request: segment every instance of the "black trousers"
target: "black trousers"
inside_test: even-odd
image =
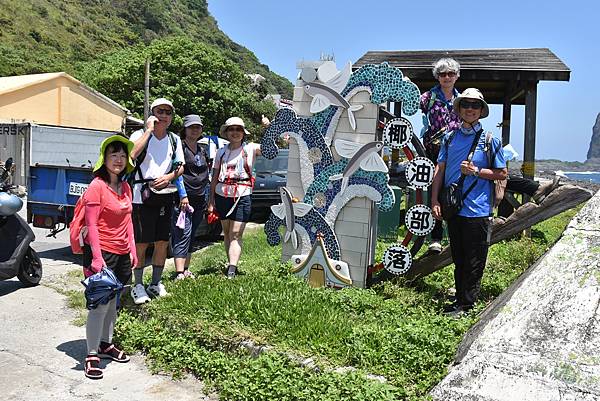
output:
[[[448,221],[448,231],[450,240],[451,252],[455,268],[454,273],[457,303],[462,306],[467,308],[471,308],[477,300],[479,295],[481,281],[487,258],[488,250],[489,246],[488,241],[488,233],[490,229],[490,221],[488,217],[469,218],[460,216],[456,216]]]

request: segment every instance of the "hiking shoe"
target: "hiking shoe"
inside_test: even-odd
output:
[[[560,176],[555,175],[552,181],[545,184],[539,186],[535,193],[533,194],[532,199],[535,203],[540,204],[547,196],[550,193],[559,186]]]
[[[147,287],[146,290],[149,295],[153,297],[163,297],[168,295],[168,293],[165,288],[161,281],[158,284],[154,285],[152,284]]]
[[[432,253],[440,253],[442,250],[442,246],[440,242],[435,240],[429,244],[428,251]]]
[[[185,278],[193,278],[191,279],[195,278],[194,274],[190,271],[186,269],[187,270],[184,270],[183,274]]]
[[[447,316],[455,318],[459,318],[464,316],[468,314],[468,311],[472,309],[472,307],[465,305],[460,305],[456,303],[452,303],[454,304],[449,305],[444,308],[443,314]]]
[[[238,268],[234,265],[229,265],[227,273],[227,277],[228,279],[232,279],[235,278],[237,269]]]
[[[185,272],[180,272],[179,274],[178,272],[175,278],[176,281],[182,280],[186,278],[185,274],[183,273]]]
[[[133,299],[135,304],[141,304],[145,303],[150,302],[150,299],[147,293],[142,284],[138,284],[131,287],[131,296]]]

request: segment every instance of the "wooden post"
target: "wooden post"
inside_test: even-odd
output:
[[[510,98],[507,94],[504,99],[503,106],[502,129],[502,142],[504,146],[510,143],[510,134],[511,112],[511,103]]]
[[[144,91],[144,128],[146,128],[146,122],[149,116],[149,87],[150,65],[150,60],[146,58],[145,68]]]
[[[537,96],[537,81],[527,82],[525,97],[525,119],[524,142],[524,156],[522,168],[523,176],[526,178],[533,178],[535,174],[535,151],[536,129],[536,118]]]

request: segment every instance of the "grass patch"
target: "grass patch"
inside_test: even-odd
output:
[[[191,268],[197,279],[166,283],[171,296],[138,308],[131,308],[120,315],[117,330],[118,338],[129,351],[140,350],[148,354],[153,369],[168,371],[176,375],[185,371],[193,373],[218,390],[222,400],[393,400],[422,400],[433,386],[443,378],[463,335],[477,319],[475,313],[459,321],[440,315],[446,288],[453,286],[452,268],[443,269],[409,286],[399,280],[382,284],[372,289],[364,290],[350,288],[338,291],[310,288],[304,282],[289,274],[289,264],[280,263],[281,247],[269,247],[261,231],[246,234],[240,275],[234,280],[227,280],[222,273],[225,257],[222,245],[218,244],[195,256]],[[482,285],[482,298],[476,309],[480,310],[503,291],[556,241],[576,211],[564,213],[534,227],[532,237],[502,242],[491,247]],[[237,346],[245,339],[272,346],[273,350],[254,358]],[[314,358],[319,371],[301,367],[291,356]],[[358,369],[349,373],[334,373],[334,367],[352,366]],[[366,378],[367,373],[385,376],[388,382],[382,383]],[[387,244],[377,244],[380,252]]]

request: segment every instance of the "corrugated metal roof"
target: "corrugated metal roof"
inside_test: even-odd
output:
[[[70,75],[64,72],[57,72],[53,73],[32,74],[16,76],[0,77],[0,96],[6,93],[10,93],[24,88],[63,77],[73,82],[83,90],[107,103],[124,111],[129,114],[129,110],[125,108],[118,103],[79,81]]]

